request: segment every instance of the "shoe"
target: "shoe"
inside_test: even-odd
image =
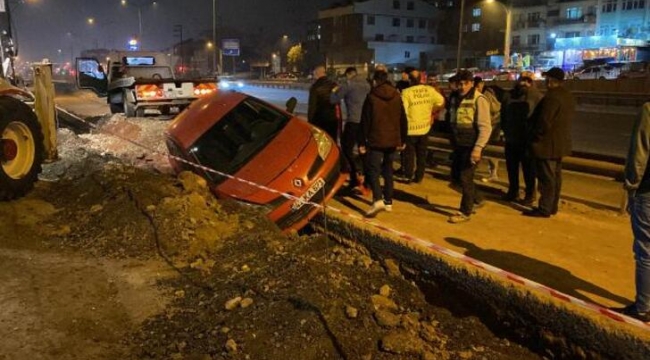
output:
[[[484,207],[486,202],[483,199],[482,201],[474,203],[473,209],[476,210],[481,208]]]
[[[635,304],[631,304],[623,308],[612,308],[608,309],[625,315],[646,323],[650,322],[650,312],[638,312]]]
[[[386,213],[387,212],[392,212],[392,204],[388,204],[384,203]]]
[[[448,218],[448,222],[454,224],[465,222],[469,221],[471,217],[460,212],[457,212],[457,213],[453,215]]]
[[[372,206],[365,214],[366,217],[370,218],[374,218],[379,212],[384,211],[386,210],[386,206],[382,200],[378,200],[380,201],[375,201]]]
[[[524,206],[529,207],[533,207],[535,203],[536,199],[533,197],[526,197],[519,202],[519,203]]]
[[[501,200],[510,202],[514,202],[517,200],[518,196],[515,194],[505,193],[501,198]]]
[[[550,218],[551,214],[547,214],[541,211],[537,208],[532,208],[534,209],[524,211],[523,210],[522,215],[530,217],[546,218]]]
[[[491,176],[489,177],[485,177],[481,178],[481,181],[486,183],[491,182],[497,181],[499,179],[498,176]]]
[[[412,182],[415,183],[419,184],[422,183],[423,179],[424,178],[420,178],[416,177],[412,179]]]
[[[400,167],[400,168],[394,171],[393,175],[399,177],[400,177],[404,175],[404,172],[403,168]]]

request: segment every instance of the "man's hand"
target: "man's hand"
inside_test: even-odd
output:
[[[472,150],[471,157],[471,163],[474,165],[478,163],[481,159],[481,155],[482,151],[480,148],[476,147]]]
[[[397,147],[398,152],[399,151],[403,151],[406,147],[406,144],[403,144]]]
[[[358,149],[360,154],[365,154],[366,152],[366,147],[364,146],[359,146]]]

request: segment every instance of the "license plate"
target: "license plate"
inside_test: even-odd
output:
[[[318,178],[306,192],[301,196],[292,204],[291,209],[294,211],[299,209],[303,206],[320,190],[325,186],[325,182],[322,178]]]

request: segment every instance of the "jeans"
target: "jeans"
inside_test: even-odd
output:
[[[358,176],[357,160],[354,152],[354,148],[357,142],[358,134],[360,126],[358,123],[346,122],[344,128],[341,138],[341,149],[343,161],[342,162],[342,172],[350,174],[349,186],[354,187],[359,185],[357,174]]]
[[[404,160],[403,169],[405,178],[409,180],[414,179],[417,183],[423,179],[425,173],[426,159],[427,143],[428,135],[418,135],[416,136],[407,136],[406,147],[404,153]],[[415,165],[415,171],[414,168],[414,163]]]
[[[383,199],[386,204],[392,204],[393,190],[393,157],[396,150],[395,148],[387,148],[383,149],[377,148],[370,148],[366,155],[367,175],[369,178],[368,182],[372,190],[373,202],[382,200],[382,190],[379,179],[380,173],[384,179]]]
[[[535,180],[534,161],[527,153],[527,144],[523,143],[505,142],[505,156],[509,182],[508,195],[514,196],[518,196],[520,187],[519,182],[519,170],[521,164],[525,185],[525,197],[528,199],[533,199],[535,195]]]
[[[483,200],[474,183],[475,171],[478,164],[472,164],[471,159],[471,155],[473,147],[458,146],[454,151],[454,159],[458,162],[458,166],[460,171],[460,180],[462,191],[462,195],[460,207],[460,212],[467,216],[472,216],[474,204],[481,203]]]
[[[556,214],[558,212],[558,208],[562,183],[562,159],[535,159],[535,170],[539,184],[540,198],[538,204],[539,211],[548,215]]]
[[[632,231],[634,236],[633,249],[635,260],[635,279],[636,291],[635,306],[638,312],[642,313],[650,311],[650,193],[633,195],[630,199],[630,210]]]

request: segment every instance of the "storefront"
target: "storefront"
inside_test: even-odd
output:
[[[643,60],[647,60],[648,42],[644,40],[636,39],[619,38],[614,35],[612,36],[599,36],[564,38],[555,39],[554,50],[563,52],[563,67],[567,70],[572,70],[581,66],[586,61],[602,59],[608,62],[630,62]]]

